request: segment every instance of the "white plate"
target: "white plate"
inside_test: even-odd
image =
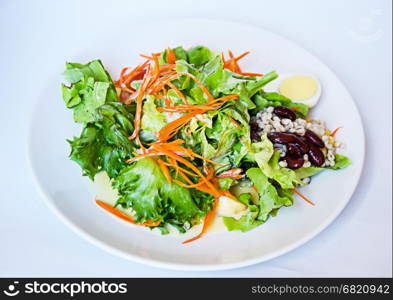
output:
[[[314,208],[298,198],[294,206],[280,209],[277,216],[258,228],[246,233],[234,232],[212,233],[193,243],[182,245],[179,239],[153,234],[133,225],[114,219],[95,205],[91,194],[84,183],[79,166],[67,158],[70,150],[65,139],[79,134],[80,128],[73,123],[71,112],[66,109],[62,101],[60,87],[62,69],[53,70],[60,75],[49,79],[50,85],[41,96],[33,113],[29,141],[29,156],[35,180],[46,202],[56,215],[79,234],[94,244],[122,257],[149,265],[180,270],[213,270],[234,268],[262,262],[287,252],[301,245],[319,233],[335,219],[350,199],[361,173],[365,149],[363,128],[358,111],[349,93],[334,73],[315,57],[305,50],[284,38],[259,28],[232,22],[194,19],[190,20],[164,21],[138,25],[138,31],[133,30],[126,34],[123,30],[104,37],[80,54],[64,58],[70,61],[86,62],[99,57],[113,77],[117,78],[121,67],[134,65],[141,61],[137,54],[156,52],[168,46],[182,45],[186,47],[203,44],[217,51],[232,49],[236,54],[249,50],[253,53],[242,61],[245,71],[265,73],[273,69],[283,73],[307,73],[316,75],[322,83],[323,94],[319,103],[312,113],[316,118],[326,120],[329,128],[344,126],[338,135],[338,139],[345,142],[347,148],[341,152],[349,156],[353,162],[351,166],[339,172],[326,171],[315,178],[310,186],[301,190],[317,204]]]

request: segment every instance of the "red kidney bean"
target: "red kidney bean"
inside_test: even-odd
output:
[[[310,149],[308,152],[309,161],[310,161],[312,165],[320,167],[318,166],[320,166],[324,163],[325,159],[324,155],[320,149],[314,145],[310,145]]]
[[[303,153],[304,154],[302,150],[301,149],[298,144],[294,143],[288,143],[287,146],[287,150],[288,156],[295,158],[302,157]]]
[[[250,123],[250,136],[252,140],[256,141],[260,141],[261,139],[260,133],[260,129],[257,123]]]
[[[282,118],[286,118],[292,120],[290,121],[295,121],[296,119],[296,113],[289,108],[284,106],[278,106],[276,107],[275,107],[273,112],[279,117]]]
[[[284,133],[278,132],[273,132],[268,134],[268,138],[274,143],[284,144],[293,143],[297,144],[302,152],[306,154],[309,150],[309,147],[307,143],[300,137],[297,135],[293,133],[283,132]]]
[[[315,145],[321,148],[325,147],[324,143],[314,132],[310,130],[306,130],[305,133],[304,137],[310,142]]]
[[[287,165],[288,168],[293,169],[297,169],[303,166],[304,162],[304,159],[302,157],[300,158],[287,157],[286,159]]]
[[[281,132],[272,132],[268,134],[268,138],[274,143],[286,144],[289,143],[298,141],[298,137],[297,135],[293,133]]]
[[[299,147],[300,149],[303,153],[304,154],[308,152],[309,150],[309,146],[306,140],[302,137],[298,137],[298,141],[296,143]]]

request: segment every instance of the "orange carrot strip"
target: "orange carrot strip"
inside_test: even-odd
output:
[[[159,152],[153,151],[155,152],[149,152],[141,154],[138,155],[131,158],[126,161],[127,163],[131,163],[140,159],[147,157],[157,156],[164,155],[164,154]]]
[[[145,90],[149,82],[151,77],[150,75],[151,71],[151,67],[149,65],[149,68],[138,90],[138,95],[136,103],[137,103],[135,115],[134,124],[134,131],[131,137],[131,139],[135,138],[139,133],[142,111],[142,103]]]
[[[174,52],[171,48],[168,47],[167,50],[167,55],[166,57],[167,63],[174,64],[176,61],[176,56]]]
[[[188,167],[189,168],[193,171],[205,182],[208,187],[212,189],[212,190],[217,196],[218,192],[216,189],[206,178],[199,170],[198,168],[188,161],[180,156],[172,152],[167,150],[164,148],[160,146],[156,146],[157,150],[165,153],[165,155],[169,156]]]
[[[158,107],[157,110],[161,112],[182,112],[196,110],[206,110],[206,111],[215,109],[215,107],[206,105],[179,105],[177,106],[172,106],[162,107]]]
[[[169,184],[170,184],[172,179],[170,173],[170,172],[168,168],[164,162],[162,160],[158,159],[157,162],[161,169]]]
[[[159,74],[160,70],[159,69],[159,65],[158,56],[153,54],[152,57],[153,57],[154,65],[154,72],[155,78],[157,78]]]
[[[173,161],[170,163],[168,163],[162,162],[168,166],[170,166],[174,168],[176,169],[174,170],[180,170],[184,173],[194,177],[197,177],[198,175],[183,168],[178,166],[178,165],[173,163]]]
[[[181,72],[177,73],[180,75],[184,75],[189,77],[193,79],[206,95],[207,95],[208,99],[213,100],[214,100],[214,98],[207,89],[193,74],[185,72]]]
[[[117,82],[120,87],[123,82],[123,78],[125,73],[128,69],[128,67],[126,67],[122,69],[120,73],[120,77],[118,81],[115,82],[116,86],[118,84],[116,84]]]
[[[241,72],[238,74],[245,76],[264,76],[264,74],[260,73],[243,72],[242,72]]]
[[[223,166],[225,165],[216,162],[212,160],[206,158],[195,153],[191,151],[191,154],[196,157],[208,162],[214,165],[219,166]]]
[[[182,244],[184,244],[189,243],[198,239],[202,237],[203,235],[207,230],[211,224],[213,220],[215,213],[217,205],[218,199],[218,197],[215,197],[214,200],[214,205],[212,209],[206,215],[202,229],[200,233],[194,237],[190,239],[183,241]]]
[[[153,60],[153,57],[147,55],[141,54],[138,55],[149,60]]]
[[[215,99],[208,103],[208,105],[211,105],[218,102],[222,101],[226,102],[225,101],[237,99],[239,96],[236,94],[231,94],[233,95],[229,95],[225,96]]]
[[[338,127],[329,135],[333,137],[337,134],[337,132],[343,127]]]
[[[295,189],[290,189],[290,190],[306,201],[308,203],[312,205],[315,205],[315,203],[314,203],[310,200]]]
[[[176,133],[179,128],[180,127],[189,121],[196,115],[200,113],[200,111],[195,111],[187,114],[169,123],[160,130],[158,134],[158,137],[160,141],[165,141],[167,140],[174,135],[173,133],[177,134]]]
[[[245,52],[237,57],[233,59],[236,61],[238,61],[249,54],[250,54],[250,51],[246,51],[248,52]]]
[[[142,79],[146,72],[145,70],[138,70],[132,73],[128,74],[127,75],[124,81],[124,84],[128,84],[135,80],[139,80]]]
[[[159,225],[161,221],[159,220],[153,222],[150,220],[140,224],[135,222],[132,217],[128,215],[124,212],[119,210],[108,204],[100,200],[96,200],[96,204],[108,212],[118,217],[123,220],[131,223],[137,225],[147,226],[150,227],[157,226]]]
[[[240,128],[240,124],[236,121],[227,113],[228,114],[226,114],[232,123],[238,128]]]
[[[181,98],[184,103],[188,105],[189,104],[186,98],[175,85],[170,82],[167,82],[167,85],[170,86],[173,91],[174,89],[174,91],[177,95],[177,97],[178,95],[180,99]]]

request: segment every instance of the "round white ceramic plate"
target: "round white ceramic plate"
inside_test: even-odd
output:
[[[361,173],[364,155],[364,135],[360,116],[353,100],[344,86],[331,70],[310,53],[284,38],[260,28],[242,24],[223,21],[193,19],[185,20],[162,21],[138,25],[138,30],[132,30],[127,34],[124,30],[103,37],[77,55],[71,54],[63,60],[83,62],[100,58],[113,77],[117,78],[121,67],[135,65],[141,61],[137,54],[156,52],[168,46],[182,45],[187,48],[196,45],[205,45],[217,51],[232,49],[236,54],[249,50],[253,53],[242,61],[245,71],[265,73],[272,70],[282,73],[302,73],[315,74],[321,82],[323,90],[320,102],[312,111],[312,117],[325,120],[329,128],[344,127],[336,137],[347,145],[342,152],[352,158],[353,164],[340,172],[326,171],[314,178],[312,184],[301,191],[317,204],[314,208],[298,198],[294,206],[280,209],[278,215],[263,225],[247,233],[229,232],[206,234],[201,240],[185,245],[180,244],[182,239],[166,236],[161,236],[113,218],[94,204],[94,196],[87,188],[78,165],[68,159],[70,149],[65,139],[79,134],[80,127],[73,123],[71,112],[66,109],[62,101],[60,88],[62,65],[54,71],[60,76],[48,79],[50,85],[40,98],[33,113],[29,141],[29,155],[34,177],[45,201],[58,217],[84,238],[112,253],[137,262],[160,267],[185,270],[213,270],[234,268],[262,262],[285,253],[301,245],[319,233],[337,217],[350,199]]]

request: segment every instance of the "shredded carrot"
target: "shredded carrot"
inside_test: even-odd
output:
[[[343,127],[338,127],[329,135],[333,137],[337,134],[337,132]]]
[[[158,151],[162,151],[166,155],[173,158],[174,159],[183,164],[189,168],[197,174],[206,184],[212,191],[215,195],[219,194],[217,190],[210,181],[206,179],[206,178],[199,170],[199,169],[190,162],[182,157],[172,152],[167,150],[164,148],[160,146],[156,146],[156,147]]]
[[[234,57],[233,53],[230,49],[228,52],[230,60],[225,60],[224,54],[222,53],[221,52],[221,56],[223,63],[224,70],[225,69],[227,69],[235,73],[245,76],[263,76],[263,74],[257,73],[243,72],[238,64],[238,61],[250,53],[249,51],[245,52],[237,57]]]
[[[164,141],[168,140],[170,138],[175,134],[176,134],[178,129],[189,121],[196,115],[202,112],[198,111],[193,111],[171,122],[166,125],[159,131],[158,136],[159,140]]]
[[[207,105],[177,105],[179,106],[174,106],[158,107],[157,110],[161,112],[182,112],[196,110],[206,110],[206,111],[215,109],[214,107]]]
[[[172,179],[170,173],[170,172],[167,166],[162,160],[158,159],[157,162],[161,169],[161,170],[166,178],[169,184],[171,183]]]
[[[96,200],[96,204],[108,212],[118,217],[123,220],[136,225],[139,225],[151,227],[157,226],[159,225],[161,221],[159,220],[153,222],[149,220],[143,223],[136,223],[133,218],[124,212],[119,210],[108,204],[100,200]]]
[[[225,101],[238,99],[239,96],[235,94],[231,94],[233,95],[229,95],[225,96],[215,99],[208,104],[211,105],[218,102],[225,102]]]
[[[236,61],[238,61],[249,54],[250,54],[250,51],[246,51],[248,52],[245,52],[237,57],[233,59]]]
[[[115,82],[115,85],[120,87],[123,82],[123,78],[125,73],[128,69],[128,67],[126,67],[122,69],[120,73],[120,77],[118,81]]]
[[[214,98],[207,89],[193,74],[185,72],[178,72],[179,75],[184,75],[189,77],[194,80],[197,84],[211,101],[215,100]]]
[[[153,57],[151,56],[146,55],[142,54],[139,54],[140,56],[149,60],[153,60]]]
[[[184,244],[192,242],[202,237],[203,235],[207,230],[210,226],[212,222],[213,221],[217,206],[218,201],[218,197],[215,197],[214,200],[214,205],[212,209],[207,213],[205,218],[201,232],[199,234],[192,238],[182,242],[182,244]]]
[[[240,124],[236,121],[227,113],[227,115],[231,122],[238,128],[240,128]]]
[[[167,63],[172,64],[174,64],[176,61],[176,56],[174,52],[171,48],[168,47],[167,49],[167,53],[166,57]]]
[[[264,76],[264,74],[260,73],[255,73],[245,72],[241,72],[238,74],[245,76]]]
[[[138,90],[138,95],[136,103],[137,103],[135,116],[134,123],[134,131],[131,137],[131,139],[135,138],[139,133],[142,111],[142,103],[145,90],[149,82],[151,77],[150,72],[151,74],[151,67],[149,67],[145,77],[144,78]]]
[[[295,189],[290,189],[292,192],[296,194],[303,199],[308,203],[312,205],[315,205],[315,203],[310,200]]]
[[[167,85],[171,87],[171,88],[176,94],[179,98],[181,98],[184,103],[184,104],[188,105],[189,104],[186,98],[175,85],[170,82],[168,82]]]
[[[157,78],[160,72],[159,65],[158,56],[153,54],[152,57],[153,57],[154,65],[154,74],[155,78]]]

